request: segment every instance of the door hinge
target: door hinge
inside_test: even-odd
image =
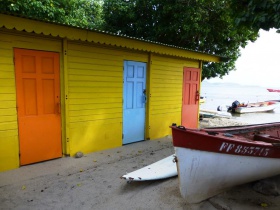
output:
[[[122,139],[124,139],[124,134],[122,134]]]

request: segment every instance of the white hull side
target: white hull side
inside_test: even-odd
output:
[[[250,182],[261,179],[280,174],[280,160],[273,158],[267,158],[243,156],[225,154],[188,149],[187,148],[175,147],[175,152],[178,161],[177,164],[180,186],[181,195],[188,203],[198,203],[219,193],[231,187]]]
[[[259,107],[239,107],[235,109],[235,112],[238,113],[246,113],[261,112],[265,112],[274,110],[274,109],[280,105],[276,104],[274,105],[265,106]]]

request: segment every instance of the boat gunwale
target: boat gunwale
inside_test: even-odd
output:
[[[280,132],[280,123],[269,123],[267,124],[263,124],[243,126],[236,126],[220,128],[207,129],[189,129],[187,128],[184,130],[175,126],[169,126],[172,128],[173,142],[174,147],[183,147],[198,150],[236,155],[248,156],[266,158],[280,158],[280,144],[278,143],[274,144],[269,142],[259,141],[260,140],[249,139],[243,136],[239,136],[235,134],[241,134],[248,133],[253,139],[254,135],[251,133],[259,134],[257,130],[268,128],[279,128]],[[232,148],[228,148],[224,149],[222,145],[231,145]],[[240,148],[241,146],[243,152],[238,152],[237,148]],[[186,140],[185,139],[186,134],[190,139]],[[267,151],[267,154],[259,151]],[[225,136],[226,133],[231,135]],[[255,147],[255,150],[250,149]],[[273,124],[275,126],[269,126]],[[217,133],[214,135],[212,134]],[[247,130],[250,129],[250,131]]]

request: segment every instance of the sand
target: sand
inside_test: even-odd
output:
[[[201,120],[200,121],[200,128],[211,127],[218,127],[225,126],[223,127],[230,126],[234,126],[245,125],[247,124],[240,121],[235,120],[231,118],[205,118]]]
[[[67,157],[39,163],[0,173],[0,209],[18,209],[22,210],[27,209],[75,209],[118,210],[135,209],[139,210],[150,209],[171,210],[175,209],[208,210],[242,210],[263,209],[280,210],[280,196],[278,196],[280,187],[280,176],[275,177],[258,182],[238,186],[198,204],[189,204],[183,200],[180,194],[179,189],[178,177],[155,181],[139,182],[128,183],[120,177],[127,172],[130,172],[162,159],[174,153],[171,136],[156,140],[140,142],[109,150],[87,154],[80,158]],[[201,123],[201,127],[211,124],[217,126],[221,123],[235,124],[239,122],[229,122],[229,119],[222,119],[218,120],[214,118]],[[270,195],[265,195],[261,193],[267,193]]]

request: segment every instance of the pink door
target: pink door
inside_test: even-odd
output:
[[[17,99],[18,121],[19,126],[20,160],[20,164],[24,165],[60,157],[62,156],[61,133],[60,95],[59,70],[59,53],[20,49],[14,49],[15,59],[15,64]]]
[[[199,115],[198,111],[199,107],[199,100],[200,96],[199,94],[200,74],[200,69],[194,68],[190,68],[184,67],[183,72],[184,73],[183,78],[183,94],[182,115],[182,125],[188,128],[197,128],[198,124]]]

